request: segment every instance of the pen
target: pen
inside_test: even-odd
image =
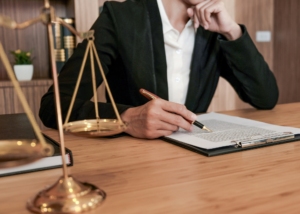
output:
[[[140,89],[139,92],[145,97],[150,100],[158,99],[160,98],[156,95],[144,89]],[[211,132],[213,132],[209,129],[204,125],[198,121],[197,120],[193,121],[189,120],[185,118],[183,118],[187,121],[191,124],[192,124],[200,128],[201,129]]]

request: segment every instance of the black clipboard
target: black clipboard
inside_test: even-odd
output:
[[[271,142],[263,144],[249,146],[244,148],[238,147],[235,145],[213,149],[205,149],[191,145],[182,142],[167,138],[160,138],[163,140],[170,143],[181,147],[189,150],[203,155],[209,157],[217,156],[227,154],[239,152],[244,151],[261,148],[269,146],[271,146],[288,143],[291,142],[300,141],[300,134],[298,134],[294,135],[294,138],[275,142]]]

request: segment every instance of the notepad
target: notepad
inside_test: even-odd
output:
[[[279,126],[242,118],[215,113],[209,113],[207,114],[199,115],[197,120],[213,131],[212,133],[195,127],[192,133],[182,129],[165,138],[167,139],[178,142],[202,149],[207,150],[213,150],[228,147],[247,147],[255,145],[271,143],[289,140],[293,139],[300,134],[300,129],[291,127]]]

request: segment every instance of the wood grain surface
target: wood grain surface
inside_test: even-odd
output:
[[[30,81],[25,81],[19,82],[22,91],[34,115],[37,122],[41,129],[45,129],[46,128],[42,123],[38,115],[40,107],[41,98],[47,91],[54,81],[51,80],[34,80]],[[9,81],[0,81],[0,114],[7,114],[24,113],[24,111],[20,101],[11,82]]]
[[[227,214],[286,213],[293,214],[299,213],[300,187],[299,183],[300,177],[300,143],[296,142],[209,158],[165,142],[161,140],[143,140],[130,137],[93,139],[77,137],[65,134],[66,146],[72,150],[74,157],[74,166],[69,168],[69,172],[79,180],[92,183],[106,191],[108,197],[102,206],[89,213],[94,214],[102,213],[109,214],[121,213],[126,214],[183,213],[187,214],[192,213],[214,214],[218,213]],[[1,213],[18,214],[29,213],[25,208],[26,201],[44,187],[54,183],[62,173],[62,169],[57,169],[0,178],[0,199]],[[273,111],[258,111],[253,109],[222,112],[225,114],[253,119],[278,125],[292,126],[300,128],[299,113],[300,103],[278,105]],[[54,130],[48,130],[44,132],[58,141],[58,133]]]
[[[300,102],[300,89],[299,85],[300,79],[300,45],[299,41],[300,29],[300,17],[299,13],[300,9],[300,0],[287,0],[283,1],[279,0],[275,0],[275,36],[274,59],[274,72],[277,79],[278,84],[280,91],[279,103]]]
[[[84,32],[89,30],[98,17],[99,15],[99,8],[98,1],[96,0],[83,1],[81,0],[74,0],[75,8],[75,16],[76,30],[80,32]],[[77,42],[81,42],[82,40],[78,38],[77,37]]]
[[[245,0],[235,0],[236,4],[235,6],[236,8],[236,19],[237,23],[243,24],[246,26],[249,33],[258,50],[263,56],[271,69],[273,69],[274,39],[273,37],[274,33],[274,0],[253,0],[249,1]],[[256,31],[270,31],[272,36],[271,42],[256,42]]]

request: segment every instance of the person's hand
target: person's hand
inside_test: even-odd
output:
[[[153,139],[161,137],[170,135],[180,127],[188,131],[192,131],[194,127],[183,118],[194,121],[198,118],[195,114],[188,110],[187,110],[185,106],[160,99],[156,99],[149,102],[142,106],[137,107],[128,109],[120,115],[123,121],[128,123],[128,127],[125,132],[135,137],[140,138],[144,138]]]
[[[191,8],[188,8],[187,12],[189,16],[194,22],[194,26],[196,29],[201,25],[204,29],[224,35],[228,40],[232,41],[237,39],[242,36],[242,31],[240,27],[230,16],[227,10],[226,10],[224,2],[220,0],[202,0],[201,2]]]

